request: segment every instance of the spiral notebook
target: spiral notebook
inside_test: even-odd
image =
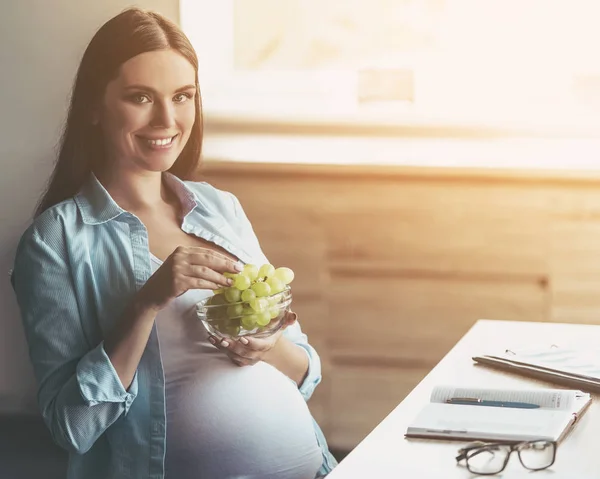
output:
[[[459,388],[451,386],[437,386],[432,391],[430,401],[420,412],[407,429],[405,437],[419,437],[449,439],[497,441],[522,441],[537,440],[560,441],[575,423],[591,402],[591,395],[578,390],[540,389],[515,389]]]
[[[570,387],[596,392],[600,392],[600,348],[584,348],[573,346],[545,345],[516,350],[508,349],[500,353],[475,356],[471,358],[477,363],[494,368],[508,371],[526,376],[553,382]]]

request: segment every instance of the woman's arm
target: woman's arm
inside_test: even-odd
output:
[[[307,354],[301,349],[287,338],[282,335],[276,343],[273,348],[268,351],[263,358],[263,361],[273,366],[290,378],[298,385],[302,385],[308,373],[309,365],[309,360]]]
[[[131,379],[129,390],[125,389],[104,348],[104,343],[90,344],[82,326],[79,308],[61,233],[55,231],[49,236],[53,241],[52,248],[31,228],[24,235],[18,247],[12,281],[21,312],[21,316],[38,387],[38,400],[42,415],[56,443],[70,452],[82,454],[88,451],[100,435],[123,414],[127,413],[137,394],[137,375]]]
[[[132,383],[140,361],[147,344],[158,311],[146,306],[137,297],[126,309],[124,313],[104,342],[104,348],[124,388],[129,389]]]
[[[136,294],[120,320],[105,341],[105,349],[123,385],[128,388],[132,381],[147,344],[155,319],[159,311],[171,301],[190,289],[214,289],[230,285],[232,281],[221,274],[227,272],[232,273],[241,271],[242,266],[221,254],[201,247],[177,247],[174,251]]]
[[[317,386],[322,380],[321,360],[317,352],[308,342],[307,335],[302,332],[300,324],[296,322],[284,329],[284,331],[280,341],[284,340],[292,345],[303,355],[307,358],[308,367],[302,381],[297,383],[300,392],[306,401],[309,400]]]

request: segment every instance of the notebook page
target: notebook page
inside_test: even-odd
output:
[[[577,391],[571,390],[548,389],[540,390],[507,390],[483,388],[459,388],[451,386],[436,386],[432,392],[430,402],[435,403],[445,403],[447,399],[458,398],[476,398],[484,400],[507,401],[531,403],[536,404],[545,409],[570,410],[574,410]]]
[[[492,408],[477,406],[471,406],[429,403],[421,411],[407,430],[407,435],[423,435],[487,439],[494,440],[533,440],[538,439],[557,440],[569,423],[571,414],[561,410],[540,409]]]

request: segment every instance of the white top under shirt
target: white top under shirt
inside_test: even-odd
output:
[[[317,442],[309,410],[295,383],[277,369],[262,361],[252,366],[239,367],[208,341],[208,334],[195,314],[195,304],[212,293],[207,290],[190,290],[174,300],[157,315],[156,319],[166,384],[166,442],[165,479],[313,479],[324,460]],[[154,273],[162,262],[152,255],[152,268]]]

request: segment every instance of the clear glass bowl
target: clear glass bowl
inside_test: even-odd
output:
[[[223,338],[238,338],[243,336],[264,337],[272,335],[282,327],[285,316],[289,310],[292,302],[291,288],[287,285],[284,291],[259,299],[263,308],[258,310],[265,313],[261,318],[250,306],[247,302],[242,301],[234,303],[213,304],[215,296],[211,296],[197,303],[196,308],[197,316],[210,334]]]

